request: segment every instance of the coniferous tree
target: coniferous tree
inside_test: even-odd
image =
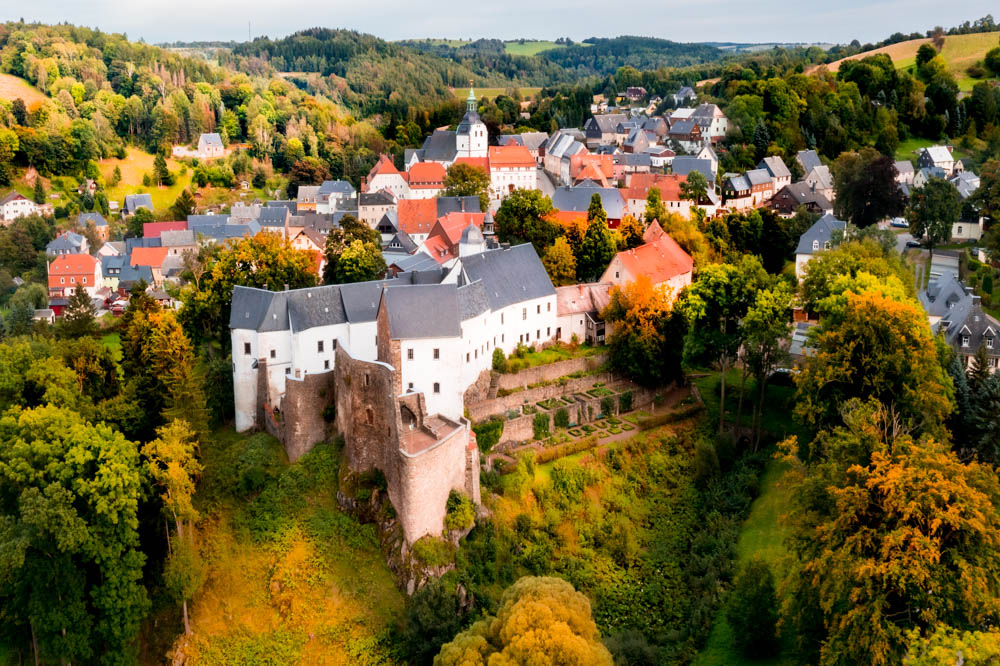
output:
[[[78,284],[69,298],[61,319],[59,323],[59,332],[61,337],[76,338],[94,334],[96,325],[91,298],[82,285]]]
[[[40,175],[36,175],[33,190],[33,200],[35,203],[40,205],[45,203],[45,199],[46,193]]]
[[[592,197],[588,211],[588,223],[577,260],[577,276],[579,280],[595,280],[599,278],[614,256],[615,250],[613,238],[607,226],[607,216],[602,204],[601,196],[595,192]]]

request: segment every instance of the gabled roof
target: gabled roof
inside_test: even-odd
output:
[[[359,206],[390,206],[396,203],[395,197],[385,189],[374,192],[362,193],[359,196]]]
[[[561,316],[576,314],[598,313],[604,309],[610,301],[610,293],[611,283],[591,283],[577,284],[556,288],[557,306],[557,314]]]
[[[453,164],[464,164],[481,169],[488,174],[490,170],[490,166],[488,157],[470,157],[464,156],[456,158]]]
[[[71,231],[65,231],[47,244],[46,251],[50,253],[63,250],[71,252],[80,252],[86,240],[84,236]]]
[[[545,269],[531,244],[523,244],[514,247],[491,250],[478,254],[467,256],[461,259],[462,273],[467,283],[482,281],[491,307],[494,311],[522,301],[554,295],[555,290]]]
[[[191,230],[181,230],[177,231],[165,231],[160,234],[161,247],[173,247],[191,245],[195,245],[195,233]]]
[[[161,267],[169,252],[169,248],[165,247],[150,247],[148,248],[134,248],[129,258],[129,265],[136,266],[142,266]]]
[[[723,186],[726,191],[738,192],[751,190],[751,186],[749,181],[745,175],[739,175],[735,176],[732,176],[726,179]]]
[[[689,136],[697,125],[696,121],[692,119],[681,119],[672,123],[669,130],[669,136]]]
[[[399,201],[397,211],[397,229],[411,235],[416,234],[428,234],[439,216],[437,212],[438,205],[436,199],[406,199]]]
[[[387,154],[382,154],[369,172],[367,180],[370,182],[376,175],[401,175],[400,171],[395,166],[391,158]]]
[[[488,156],[490,169],[497,168],[529,168],[534,169],[536,166],[536,162],[527,148],[523,146],[512,145],[510,146],[490,146],[488,150]]]
[[[770,184],[772,180],[769,172],[765,169],[755,169],[746,171],[744,175],[751,186]]]
[[[832,211],[833,207],[827,198],[822,194],[815,191],[805,182],[799,182],[787,185],[782,188],[776,193],[775,197],[783,193],[789,195],[798,205],[802,205],[811,203],[823,210],[828,211]]]
[[[199,142],[204,142],[208,146],[221,148],[223,145],[220,134],[216,133],[204,133],[200,135]]]
[[[383,292],[383,302],[387,310],[389,325],[389,332],[392,339],[410,339],[459,337],[461,333],[458,302],[457,286],[453,284],[387,286]]]
[[[355,195],[355,189],[351,183],[345,180],[327,180],[320,185],[319,194],[328,196],[332,194],[351,196]]]
[[[408,172],[408,178],[410,189],[441,189],[443,186],[443,182],[447,174],[443,164],[436,162],[420,162],[413,165]]]
[[[615,133],[618,124],[629,119],[625,114],[616,113],[614,114],[601,114],[593,116],[586,122],[585,129],[589,131],[599,131],[602,133]]]
[[[693,268],[693,260],[669,235],[664,233],[656,240],[616,254],[616,258],[633,279],[639,275],[647,275],[653,285],[668,281],[673,278],[691,272]]]
[[[429,136],[425,140],[422,147],[422,160],[428,161],[445,162],[453,162],[457,153],[456,142],[456,133],[448,130],[437,129]]]
[[[309,185],[311,186],[299,185],[297,193],[297,203],[314,203],[317,201],[319,194],[319,186]]]
[[[158,238],[165,231],[182,231],[188,229],[187,221],[166,221],[162,222],[152,222],[143,224],[143,238]]]
[[[845,222],[837,219],[833,215],[828,213],[815,222],[800,238],[796,250],[796,254],[813,254],[813,242],[817,240],[819,249],[824,249],[827,243],[831,241],[834,230],[843,230],[847,227]]]
[[[689,156],[676,156],[673,161],[671,167],[674,174],[686,176],[693,171],[698,171],[702,173],[710,184],[715,182],[716,175],[712,168],[712,162],[707,159],[701,159]]]
[[[153,205],[151,195],[147,193],[125,195],[124,211],[128,214],[133,214],[139,207],[144,207],[151,211],[153,210]]]
[[[99,212],[88,212],[78,214],[78,224],[85,226],[90,221],[94,222],[96,227],[100,227],[107,226],[107,221]]]
[[[662,201],[681,201],[680,187],[687,179],[686,175],[682,176],[677,174],[664,175],[658,174],[639,173],[632,176],[625,195],[630,200],[646,199],[651,188],[659,189]]]
[[[17,200],[27,200],[27,198],[16,191],[11,191],[5,196],[0,200],[0,205],[1,205]]]
[[[766,169],[770,174],[772,178],[790,178],[791,174],[783,160],[780,156],[770,156],[764,158],[756,167]]]
[[[952,153],[946,146],[937,145],[924,148],[921,152],[926,154],[930,158],[933,163],[937,164],[943,162],[953,162],[955,159]]]
[[[813,169],[822,165],[821,159],[816,151],[811,149],[799,151],[796,155],[796,159],[802,167],[803,171],[807,173]]]
[[[584,211],[588,210],[592,196],[596,193],[600,196],[607,217],[611,219],[620,219],[624,218],[625,203],[621,193],[617,188],[607,187],[599,187],[591,181],[585,181],[574,187],[561,187],[556,189],[552,197],[553,207],[561,211]]]
[[[819,189],[833,189],[834,185],[833,177],[828,167],[824,165],[820,165],[807,172],[803,180],[809,182],[814,183]]]
[[[49,266],[49,276],[65,275],[94,274],[98,263],[97,259],[88,254],[76,253],[78,254],[67,254],[58,256]]]

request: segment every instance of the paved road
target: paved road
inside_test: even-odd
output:
[[[552,197],[555,191],[555,187],[548,175],[540,167],[537,171],[537,186],[540,191],[547,196]]]
[[[897,235],[897,243],[896,247],[897,251],[901,254],[906,250],[906,243],[915,239],[913,237],[909,232],[905,232]]]

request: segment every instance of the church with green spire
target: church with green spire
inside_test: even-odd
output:
[[[439,162],[447,168],[459,158],[486,158],[488,154],[488,135],[487,128],[477,112],[477,101],[474,90],[471,86],[466,101],[466,112],[456,130],[436,130],[425,141],[421,149],[407,153],[406,169],[416,162]]]

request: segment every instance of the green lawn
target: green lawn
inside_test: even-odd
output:
[[[554,49],[565,48],[565,45],[546,40],[532,41],[526,40],[522,43],[515,41],[505,42],[505,52],[511,55],[533,56],[543,51]]]
[[[742,564],[755,557],[759,557],[771,566],[776,582],[780,581],[786,566],[785,558],[788,553],[785,543],[789,530],[786,521],[782,520],[782,515],[789,502],[789,492],[780,482],[787,469],[786,463],[772,459],[761,478],[761,494],[753,503],[750,513],[741,531],[737,546],[738,563]],[[724,612],[719,612],[705,648],[694,662],[696,666],[789,665],[796,663],[790,656],[789,641],[784,640],[781,654],[774,658],[759,660],[748,660],[739,655],[733,647],[732,631],[724,617]]]
[[[606,351],[605,347],[595,347],[588,344],[581,344],[574,349],[569,345],[557,344],[543,350],[537,351],[529,351],[521,358],[517,358],[512,355],[508,360],[508,372],[513,372],[537,366],[549,364],[569,359],[592,356]]]
[[[506,94],[512,88],[516,88],[525,99],[537,96],[541,89],[540,87],[532,87],[512,86],[508,87],[473,87],[478,100],[484,97],[492,99],[500,95]],[[468,88],[462,87],[453,90],[455,96],[464,100],[468,95]]]
[[[123,206],[125,194],[151,193],[155,213],[162,214],[174,203],[183,188],[190,187],[193,173],[189,167],[184,175],[179,174],[183,165],[171,159],[167,159],[167,168],[177,176],[174,185],[169,187],[147,186],[142,185],[143,174],[153,174],[154,156],[130,146],[126,158],[122,160],[111,158],[99,161],[99,168],[106,181],[110,184],[115,166],[119,167],[123,178],[117,186],[105,188],[108,199],[117,201]]]

